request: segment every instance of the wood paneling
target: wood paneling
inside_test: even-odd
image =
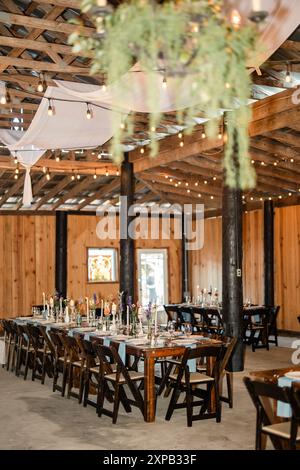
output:
[[[276,304],[280,305],[279,328],[292,331],[299,331],[299,324],[296,317],[300,314],[300,205],[278,208],[275,211],[275,298]],[[264,302],[263,243],[263,213],[261,209],[244,214],[243,225],[243,233],[244,253],[243,266],[244,298],[250,298],[253,303],[259,304]],[[221,275],[222,269],[221,262],[221,218],[205,219],[205,236],[203,250],[190,252],[190,266],[192,277],[192,295],[197,296],[197,287],[217,287],[221,294]]]
[[[86,216],[70,215],[68,218],[68,295],[75,298],[86,295],[90,296],[94,293],[99,294],[104,297],[112,296],[115,297],[119,290],[119,283],[87,283],[87,247],[112,247],[119,248],[119,239],[117,238],[110,240],[102,240],[97,237],[96,229],[100,218],[96,216]],[[147,249],[152,248],[168,248],[169,293],[169,302],[179,302],[181,295],[181,240],[168,239],[164,240],[152,240],[145,238],[136,240],[135,245],[136,249],[141,248]],[[173,224],[171,224],[171,237],[173,232]],[[137,264],[135,270],[137,274]]]
[[[42,292],[53,292],[54,286],[55,218],[50,216],[8,216],[0,216],[0,258],[1,262],[0,303],[0,317],[13,317],[21,315],[26,315],[30,312],[32,304],[40,304],[42,301]]]
[[[282,307],[279,316],[279,328],[290,330],[299,331],[299,324],[296,317],[300,314],[300,206],[289,206],[291,207],[280,208],[275,210],[275,295],[276,303]]]

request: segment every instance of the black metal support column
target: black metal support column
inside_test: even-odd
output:
[[[274,306],[274,212],[273,201],[268,200],[264,202],[264,299],[265,305],[270,306]]]
[[[128,236],[128,228],[135,216],[128,215],[128,210],[134,202],[134,187],[135,185],[133,169],[133,164],[129,162],[128,153],[125,153],[121,168],[121,185],[120,224],[120,291],[124,292],[124,296],[131,296],[134,303],[134,294],[135,275],[134,268],[134,240]]]
[[[56,246],[55,269],[55,288],[58,294],[65,298],[66,298],[67,294],[67,212],[63,211],[56,211]]]
[[[237,343],[227,370],[234,371],[232,372],[244,370],[244,356],[245,348],[243,342],[243,293],[242,270],[242,195],[239,189],[230,188],[225,185],[225,172],[224,175],[223,197],[222,216],[222,306],[225,329],[225,334],[237,338]]]
[[[182,301],[185,302],[186,300],[185,296],[189,295],[189,268],[188,251],[186,248],[186,228],[185,215],[183,211],[182,216]]]

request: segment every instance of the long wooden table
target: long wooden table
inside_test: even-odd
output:
[[[177,357],[182,357],[185,351],[185,346],[174,345],[153,347],[146,345],[137,345],[126,343],[126,354],[127,354],[136,358],[143,358],[144,362],[144,420],[147,422],[154,422],[156,413],[156,399],[155,376],[155,363],[158,358]],[[196,349],[197,348],[205,347],[213,344],[220,345],[221,341],[214,340],[208,341],[209,340],[197,341]],[[210,409],[213,413],[215,409],[215,403],[212,394],[212,399],[210,403]],[[102,342],[102,337],[92,336],[93,341],[98,341]],[[118,345],[119,342],[112,339],[111,343]],[[209,365],[210,370],[213,366],[212,361]]]

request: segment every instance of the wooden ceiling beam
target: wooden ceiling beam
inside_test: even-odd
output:
[[[80,10],[81,0],[34,0],[35,3],[40,4],[59,6],[63,7],[66,9],[70,8],[73,9]]]
[[[86,75],[90,75],[90,67],[79,67],[70,65],[66,65],[63,61],[59,64],[55,63],[37,60],[24,59],[20,58],[13,58],[9,56],[0,56],[0,68],[5,68],[9,66],[13,66],[18,68],[34,70],[40,72],[46,72],[65,73]]]
[[[55,21],[47,19],[41,18],[37,18],[28,16],[9,13],[4,12],[0,12],[0,22],[6,24],[10,24],[19,25],[24,27],[28,29],[35,28],[33,29],[46,30],[61,33],[69,35],[76,31],[80,31],[82,35],[89,37],[95,33],[95,28],[73,25],[63,21]]]
[[[84,201],[80,203],[77,207],[77,210],[81,210],[83,209],[97,199],[102,199],[106,198],[118,189],[120,188],[120,179],[116,178],[114,181],[106,184],[105,185],[101,184],[98,189],[94,190],[92,194],[91,195],[86,197]]]
[[[109,162],[103,162],[97,161],[94,162],[84,161],[62,160],[58,162],[54,160],[50,159],[41,158],[32,166],[31,171],[41,171],[45,168],[49,169],[50,172],[56,173],[60,173],[62,172],[71,174],[74,173],[84,174],[88,175],[96,173],[98,175],[105,175],[108,170],[108,172],[110,177],[117,174],[118,166],[113,164]],[[12,157],[0,156],[0,168],[13,171],[15,170],[15,165]]]
[[[34,204],[34,209],[37,210],[45,204],[52,198],[59,195],[60,191],[61,191],[67,187],[72,181],[69,177],[65,177],[60,181],[50,190],[38,201]],[[38,195],[38,193],[37,188],[34,188],[34,194]],[[45,177],[44,180],[46,180],[47,181]]]
[[[14,196],[20,189],[24,184],[25,175],[23,173],[13,185],[10,189],[6,190],[8,191],[2,195],[0,199],[0,207],[4,205],[4,204],[9,198]]]
[[[22,38],[9,37],[5,36],[0,36],[0,46],[6,46],[14,48],[20,48],[24,47],[28,49],[34,50],[48,54],[50,50],[52,52],[58,54],[66,54],[78,57],[81,54],[77,53],[74,53],[72,47],[64,44],[60,44]],[[83,57],[91,57],[94,55],[91,53],[84,53]]]
[[[282,130],[277,130],[272,132],[264,134],[264,136],[277,141],[285,145],[289,145],[293,147],[297,147],[300,148],[300,134],[295,135],[297,134],[287,132]]]
[[[74,197],[81,197],[80,193],[84,190],[90,185],[94,183],[95,181],[91,176],[87,176],[81,181],[76,183],[73,188],[66,192],[56,203],[52,205],[52,210],[55,210],[60,206],[65,203],[65,201]]]

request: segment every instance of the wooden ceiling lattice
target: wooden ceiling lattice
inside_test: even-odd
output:
[[[74,26],[68,23],[69,18],[81,16],[85,33],[90,35],[93,27],[87,15],[81,15],[79,8],[80,0],[0,0],[0,80],[6,82],[12,100],[10,104],[0,105],[0,128],[27,130],[44,94],[35,91],[42,71],[48,85],[54,85],[53,79],[77,81],[82,83],[103,84],[103,76],[89,76],[89,68],[91,57],[74,55],[67,39]],[[249,130],[251,138],[250,155],[257,172],[257,188],[244,194],[245,208],[255,208],[263,199],[272,198],[279,205],[299,202],[300,196],[300,107],[292,104],[291,97],[294,90],[285,81],[285,64],[288,60],[292,63],[293,85],[300,83],[300,29],[299,27],[271,58],[261,66],[261,75],[254,74],[253,79],[253,118]],[[157,137],[161,139],[159,156],[155,159],[147,157],[148,127],[148,114],[137,114],[135,118],[134,135],[124,143],[130,151],[130,158],[133,163],[136,177],[136,201],[140,204],[186,202],[202,202],[211,213],[221,208],[223,139],[210,140],[202,138],[203,127],[198,125],[192,135],[178,139],[179,126],[176,121],[176,112],[164,114],[157,132]],[[95,211],[99,204],[106,202],[116,203],[120,187],[118,169],[112,162],[106,146],[94,150],[53,151],[49,150],[32,169],[32,176],[34,200],[31,211],[53,211],[57,209],[83,211]],[[21,167],[17,176],[14,160],[5,147],[0,147],[0,211],[5,213],[15,211],[22,212],[22,196],[24,171]]]

